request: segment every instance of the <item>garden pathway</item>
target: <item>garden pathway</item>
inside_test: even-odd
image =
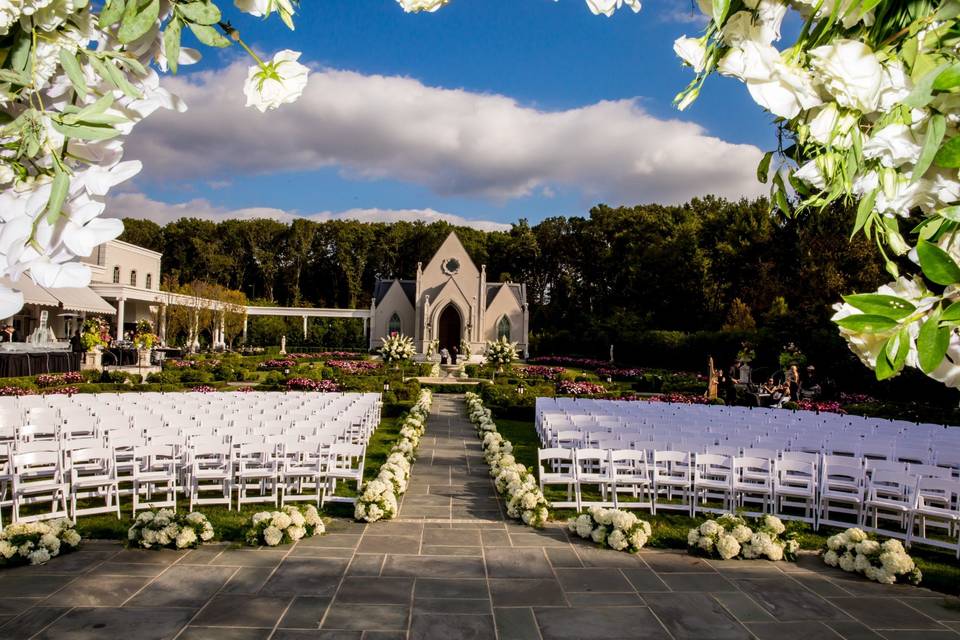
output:
[[[818,558],[806,556],[797,564],[756,561],[711,562],[682,553],[650,550],[636,556],[600,549],[567,535],[561,526],[538,531],[504,520],[460,397],[437,395],[398,520],[370,525],[335,520],[326,535],[283,548],[254,550],[209,546],[191,552],[123,550],[114,543],[86,543],[82,551],[37,567],[0,571],[0,638],[80,639],[279,640],[302,639],[353,640],[430,639],[569,640],[633,638],[746,638],[773,639],[960,638],[960,603],[920,588],[877,585],[824,566]]]

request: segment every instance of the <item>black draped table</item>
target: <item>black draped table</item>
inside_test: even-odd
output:
[[[103,366],[136,366],[139,362],[139,352],[134,348],[109,348],[104,351],[102,361]]]
[[[57,351],[19,352],[0,352],[0,377],[21,377],[47,373],[61,373],[80,370],[83,354],[62,350]]]

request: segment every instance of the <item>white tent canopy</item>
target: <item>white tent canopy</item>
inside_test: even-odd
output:
[[[116,309],[88,287],[80,287],[78,288],[52,288],[46,289],[62,306],[66,310],[93,313],[116,314]]]

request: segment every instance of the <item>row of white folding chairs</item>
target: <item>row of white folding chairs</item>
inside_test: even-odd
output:
[[[237,505],[254,502],[284,503],[312,499],[319,506],[328,501],[353,501],[335,494],[337,482],[354,482],[358,490],[362,479],[365,445],[301,440],[283,444],[256,442],[237,444],[220,441],[193,441],[183,451],[173,444],[149,444],[120,449],[108,446],[92,446],[65,451],[54,448],[42,449],[38,443],[23,451],[10,454],[4,470],[0,468],[0,507],[11,507],[13,522],[114,512],[120,517],[120,495],[126,493],[132,495],[132,512],[147,508],[170,507],[176,509],[177,493],[189,496],[190,509],[199,504],[225,504],[231,509],[235,492]],[[21,513],[23,506],[49,504],[50,510],[25,515]],[[78,506],[78,500],[102,502],[93,506]],[[121,483],[131,485],[126,492],[121,491]]]
[[[580,508],[595,505],[647,508],[653,513],[658,509],[680,509],[695,517],[698,511],[743,511],[755,515],[770,513],[820,526],[859,526],[910,541],[918,540],[955,550],[960,559],[960,482],[944,469],[927,465],[912,465],[797,452],[772,452],[767,456],[733,456],[718,452],[697,454],[680,451],[655,451],[551,448],[539,450],[538,461],[541,489],[549,485],[564,485],[567,489],[567,501],[553,501],[555,506]],[[598,487],[601,501],[584,501],[583,486]],[[945,531],[948,541],[926,535],[930,523]],[[619,495],[628,491],[635,500],[621,501]],[[896,522],[896,528],[885,525]]]

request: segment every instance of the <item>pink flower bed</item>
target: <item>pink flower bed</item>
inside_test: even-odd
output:
[[[610,365],[608,361],[596,359],[566,356],[547,355],[549,356],[540,356],[528,359],[528,363],[543,364],[547,364],[578,367],[583,368],[596,368]]]
[[[80,390],[75,386],[69,386],[67,387],[61,387],[44,392],[48,394],[71,395],[78,394]]]
[[[641,377],[645,372],[645,370],[638,368],[627,368],[603,367],[597,369],[596,373],[602,377],[608,377],[614,379],[623,379]]]
[[[215,392],[218,390],[212,386],[206,385],[197,385],[189,389],[194,392],[207,393]]]
[[[0,388],[0,396],[12,396],[35,395],[34,391],[30,389],[26,389],[14,386],[4,386]]]
[[[291,368],[296,366],[296,361],[292,359],[269,359],[259,364],[257,368],[264,369],[278,369]]]
[[[364,359],[364,353],[341,351],[326,351],[328,352],[306,353],[293,353],[287,354],[287,357],[295,360],[304,359],[324,360],[333,358],[342,360],[349,359]]]
[[[67,384],[75,384],[83,382],[83,378],[80,372],[67,372],[58,374],[41,374],[36,377],[36,384],[41,387],[46,387],[57,386]]]
[[[329,360],[326,364],[343,372],[352,375],[360,374],[381,369],[381,364],[376,362],[360,360]]]
[[[846,414],[846,411],[842,407],[839,402],[833,401],[821,401],[801,400],[797,403],[799,409],[804,410],[820,412],[825,412],[841,414]]]
[[[560,378],[565,373],[566,369],[562,367],[554,367],[548,366],[535,365],[531,366],[521,367],[517,369],[517,373],[520,377],[527,378],[541,378],[552,381]]]
[[[557,386],[557,393],[567,395],[593,395],[605,393],[606,389],[603,385],[595,383],[587,382],[561,381]]]
[[[680,404],[709,404],[710,402],[708,398],[702,395],[698,395],[674,393],[667,393],[649,397],[647,400],[651,402],[664,402]]]
[[[840,400],[842,404],[866,404],[878,402],[876,398],[867,394],[857,393],[840,393]]]
[[[335,382],[331,380],[314,380],[306,378],[292,378],[286,382],[287,390],[296,391],[333,392],[340,391],[340,386]]]

